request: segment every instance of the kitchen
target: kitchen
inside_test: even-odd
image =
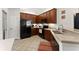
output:
[[[55,50],[59,51],[60,49],[60,51],[65,50],[78,50],[76,49],[78,48],[74,49],[76,45],[77,46],[79,44],[73,44],[71,39],[71,41],[70,42],[72,43],[67,43],[69,42],[70,38],[66,38],[66,39],[64,38],[63,40],[62,36],[63,32],[64,34],[65,32],[66,31],[68,34],[69,32],[73,31],[72,27],[68,27],[66,25],[68,24],[65,25],[65,22],[68,23],[67,21],[63,22],[65,19],[64,15],[65,17],[65,12],[66,13],[69,15],[67,16],[66,17],[72,19],[75,17],[72,18],[72,15],[75,15],[78,11],[78,9],[74,9],[72,8],[68,9],[60,8],[58,9],[54,8],[52,9],[51,7],[51,9],[45,12],[38,14],[40,15],[31,14],[29,15],[29,13],[26,14],[26,13],[23,13],[21,11],[20,17],[26,19],[33,19],[32,35],[35,36],[33,35],[37,35],[42,38],[52,43],[51,44],[52,46],[53,44],[53,49],[55,45]],[[41,45],[39,48],[39,50],[46,50],[43,48],[50,48],[45,46],[48,45],[50,46],[51,45],[47,43],[44,42],[39,44]],[[62,23],[60,19],[60,21],[56,19],[60,18],[59,17],[60,10],[63,10],[61,12],[61,16],[60,16],[62,20]],[[41,23],[44,27],[45,26],[45,29],[43,26],[43,30],[41,27],[40,29],[40,25]],[[68,30],[70,30],[70,31],[67,32],[67,30]],[[76,34],[74,32],[76,31],[74,31],[73,34]],[[48,49],[48,51],[50,50],[52,49]],[[70,14],[70,17],[67,17],[69,16]],[[66,37],[68,36],[66,35],[65,35]],[[71,45],[70,46],[70,47],[67,46]],[[24,15],[24,14],[25,14],[25,18]],[[69,20],[72,21],[74,20]],[[63,29],[63,27],[65,28],[64,29]],[[33,16],[29,16],[31,15]],[[63,14],[63,18],[62,16]],[[44,25],[45,23],[46,25]],[[65,30],[63,30],[65,29],[66,29],[66,30]],[[71,35],[70,37],[72,37]],[[69,40],[67,41],[65,40]],[[72,25],[72,22],[71,23]],[[60,25],[57,25],[58,24]],[[66,28],[65,27],[66,27],[68,28]],[[62,39],[62,42],[61,40]]]
[[[8,38],[13,40],[12,41],[10,48],[11,51],[78,51],[79,49],[79,36],[78,38],[79,33],[78,24],[77,26],[78,22],[77,20],[77,24],[76,21],[75,22],[76,18],[78,21],[79,14],[77,13],[79,13],[79,9],[77,8],[23,8],[25,9],[21,8],[10,8],[9,10],[9,7],[7,11],[9,11],[5,13],[7,13],[7,25],[8,25],[7,29],[8,27],[7,31],[8,31],[7,35],[4,40],[5,42]],[[3,30],[1,30],[3,34],[1,34],[0,33],[1,39],[4,37],[2,37],[4,33],[3,32]],[[1,21],[2,23],[2,20],[0,20]],[[2,40],[0,41],[2,42]],[[1,23],[0,24],[2,25]]]
[[[20,25],[22,26],[20,27],[20,33],[21,34],[20,37],[21,39],[26,39],[27,40],[27,38],[33,37],[32,36],[39,36],[42,39],[48,42],[40,42],[40,44],[39,44],[40,46],[38,48],[39,51],[43,51],[43,49],[46,50],[47,49],[49,51],[49,50],[52,50],[52,46],[54,48],[53,50],[56,49],[56,50],[59,50],[58,46],[55,48],[55,45],[57,45],[56,41],[54,40],[54,42],[52,44],[51,39],[53,39],[53,37],[51,37],[52,36],[49,30],[45,30],[46,28],[48,28],[48,25],[51,25],[53,23],[55,24],[56,23],[56,9],[54,8],[47,11],[46,11],[38,15],[29,13],[28,12],[24,13],[22,12],[20,13]],[[42,8],[32,8],[32,10],[43,10]],[[27,22],[30,22],[27,24]],[[30,11],[31,9],[29,9]],[[29,24],[30,26],[28,26]],[[52,38],[50,39],[50,37]],[[46,49],[44,49],[45,47]],[[50,36],[50,37],[47,36]],[[24,25],[24,24],[26,24]],[[29,28],[29,29],[28,28]],[[42,48],[42,49],[41,49]]]

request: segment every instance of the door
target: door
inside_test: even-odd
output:
[[[2,11],[2,15],[3,25],[2,23],[3,27],[3,39],[6,39],[7,37],[7,14],[3,9]]]

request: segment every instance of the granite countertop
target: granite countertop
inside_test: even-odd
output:
[[[45,30],[50,30],[52,34],[59,43],[59,41],[64,42],[68,42],[66,43],[70,42],[68,43],[74,43],[79,44],[79,33],[74,32],[67,30],[66,30],[61,34],[56,33],[51,29],[47,29]]]

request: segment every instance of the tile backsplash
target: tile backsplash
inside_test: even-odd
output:
[[[56,24],[48,24],[48,26],[50,29],[57,30],[58,29],[58,25]]]

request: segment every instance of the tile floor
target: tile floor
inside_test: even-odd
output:
[[[39,47],[40,42],[42,41],[46,42],[47,41],[43,39],[36,35],[37,36],[32,36],[32,37],[20,40],[15,40],[13,44],[12,51],[37,51]]]

